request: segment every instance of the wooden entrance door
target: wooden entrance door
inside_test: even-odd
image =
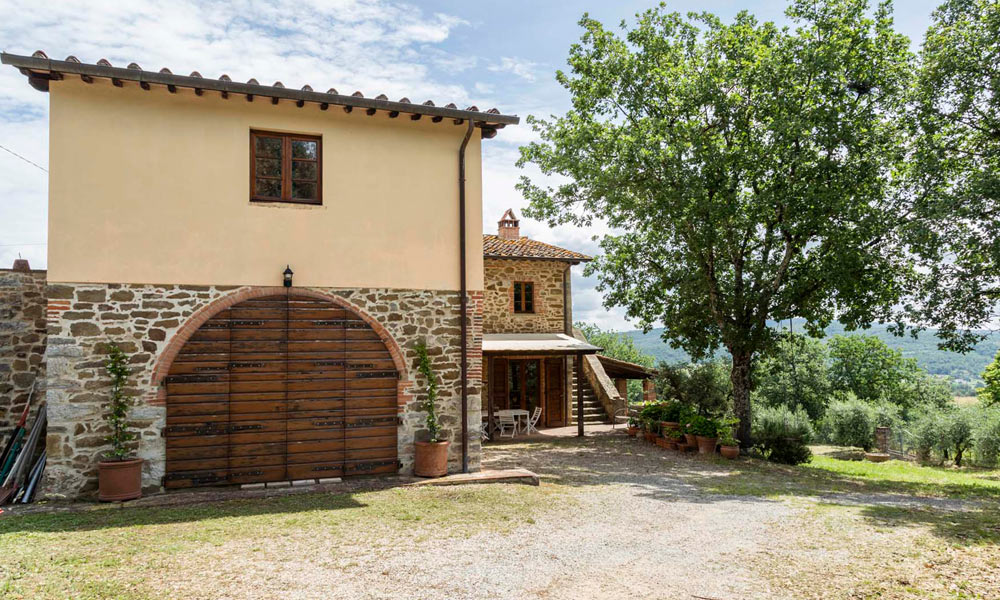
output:
[[[221,312],[204,323],[179,352],[167,378],[166,473],[164,487],[184,487],[333,477],[358,474],[397,472],[397,371],[387,348],[373,329],[357,315],[325,300],[289,295],[247,300]]]

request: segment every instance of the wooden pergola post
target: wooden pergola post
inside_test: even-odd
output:
[[[584,418],[582,372],[582,354],[577,353],[575,357],[576,380],[577,392],[577,421],[578,437],[584,437]]]

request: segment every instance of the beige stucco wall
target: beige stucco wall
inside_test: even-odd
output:
[[[486,259],[484,269],[485,279],[483,329],[484,333],[561,333],[565,332],[564,315],[564,275],[569,267],[568,263],[556,261],[532,260]],[[513,309],[513,285],[515,281],[533,282],[534,286],[534,313],[515,313]]]
[[[448,120],[435,124],[427,118],[412,122],[406,114],[391,120],[383,111],[369,118],[362,109],[348,114],[335,105],[323,112],[316,103],[297,108],[290,100],[274,106],[267,97],[250,102],[238,94],[225,100],[215,91],[199,97],[187,89],[171,95],[163,86],[145,92],[132,82],[119,89],[104,80],[87,85],[74,77],[50,85],[49,281],[62,282],[168,283],[203,285],[278,285],[286,263],[295,271],[295,285],[453,290],[458,288],[458,231],[457,153],[465,128]],[[250,128],[313,134],[323,137],[323,207],[249,203],[249,132]],[[482,213],[480,137],[477,129],[468,148],[467,186],[468,282],[471,290],[482,289]]]

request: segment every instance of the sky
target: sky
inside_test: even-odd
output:
[[[149,71],[167,67],[176,74],[197,70],[208,78],[228,73],[234,81],[279,81],[294,89],[308,83],[315,89],[361,90],[368,98],[384,92],[391,98],[431,99],[439,106],[452,101],[461,107],[475,105],[521,116],[523,124],[507,128],[483,144],[484,232],[494,232],[500,215],[509,207],[519,215],[526,203],[514,187],[520,175],[539,178],[537,170],[516,168],[519,146],[537,138],[523,117],[559,115],[569,107],[569,94],[553,79],[557,69],[564,69],[569,47],[580,38],[579,18],[585,13],[609,25],[634,20],[634,14],[656,5],[651,1],[508,0],[504,2],[446,1],[400,2],[385,0],[299,0],[210,2],[201,0],[45,2],[44,7],[35,0],[0,0],[0,50],[27,55],[40,49],[56,60],[71,54],[90,64],[104,57],[117,67],[134,61]],[[0,68],[0,264],[7,268],[20,254],[35,268],[46,268],[46,237],[48,96],[29,87],[24,77],[7,65]],[[633,329],[620,308],[605,308],[594,277],[584,278],[581,267],[574,267],[574,319],[617,330]],[[543,223],[521,219],[521,235],[593,255],[599,251],[596,237],[608,233],[598,225],[591,229],[563,226],[551,229]],[[744,8],[761,19],[783,23],[786,2],[703,0],[666,2],[671,11],[710,11],[727,20]],[[910,37],[916,50],[938,1],[896,1],[896,29]]]

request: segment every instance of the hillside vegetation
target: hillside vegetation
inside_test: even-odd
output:
[[[827,336],[842,334],[861,333],[875,336],[883,340],[888,345],[901,351],[905,357],[911,357],[917,360],[918,364],[930,374],[950,377],[958,395],[972,395],[974,388],[982,385],[981,374],[1000,348],[1000,336],[993,335],[977,345],[973,351],[963,355],[954,352],[938,350],[937,339],[930,330],[921,333],[917,339],[908,336],[898,337],[888,332],[885,326],[878,326],[868,329],[849,332],[839,323],[835,323],[826,329]],[[637,330],[623,332],[633,340],[636,348],[660,361],[675,362],[687,362],[690,358],[682,350],[671,348],[661,337],[663,329],[654,329],[647,333]],[[802,331],[801,323],[795,322],[795,331]]]

